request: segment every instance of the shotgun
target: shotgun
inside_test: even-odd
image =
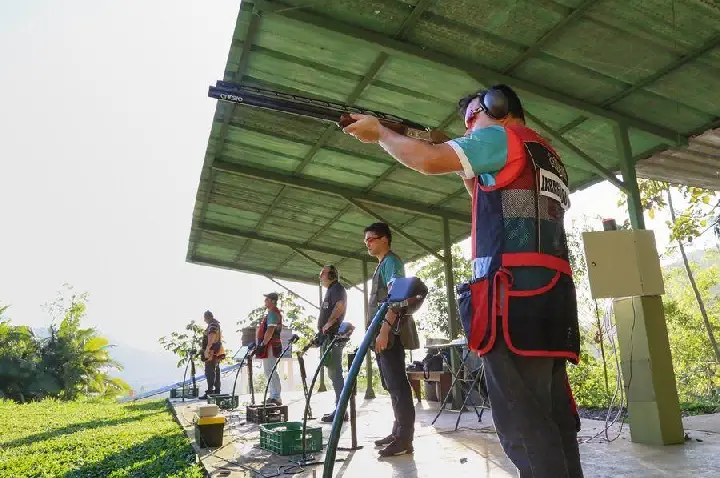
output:
[[[433,130],[418,123],[389,114],[374,111],[355,106],[351,106],[314,99],[286,93],[223,81],[217,81],[215,86],[210,86],[208,96],[223,101],[311,118],[333,123],[343,128],[356,121],[349,116],[353,114],[371,115],[377,117],[381,124],[399,134],[431,143],[441,143],[449,139],[445,134],[438,130]]]

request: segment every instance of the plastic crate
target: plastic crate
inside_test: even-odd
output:
[[[273,423],[288,422],[288,409],[287,405],[257,405],[248,405],[246,408],[246,418],[248,422],[260,424],[267,423]]]
[[[302,435],[302,422],[279,422],[281,423],[265,424],[260,426],[260,446],[264,449],[284,456],[289,455],[301,454],[303,452]],[[322,450],[322,431],[321,427],[313,427],[307,426],[305,435],[306,439],[305,452],[316,452]]]
[[[183,390],[183,387],[179,387],[170,390],[170,398],[196,398],[199,396],[199,392],[197,388],[193,389],[192,387],[185,387]]]
[[[208,403],[217,405],[221,409],[225,410],[237,408],[239,401],[239,396],[235,395],[231,397],[229,394],[219,394],[215,395],[208,395]]]

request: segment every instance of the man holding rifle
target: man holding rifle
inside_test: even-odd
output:
[[[567,384],[566,361],[577,364],[579,351],[579,331],[575,291],[568,259],[568,250],[563,221],[569,202],[568,175],[559,157],[545,140],[525,125],[523,108],[517,94],[507,85],[497,85],[460,99],[458,107],[467,129],[465,136],[438,145],[400,135],[383,126],[373,116],[351,115],[355,121],[343,130],[366,143],[377,143],[394,158],[407,167],[423,174],[459,174],[472,199],[472,258],[473,280],[468,286],[469,298],[460,296],[470,307],[460,309],[469,347],[483,357],[493,420],[504,451],[517,467],[521,477],[579,478],[583,476],[579,456],[576,424]]]

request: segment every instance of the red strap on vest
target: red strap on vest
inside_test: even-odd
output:
[[[502,267],[543,267],[561,272],[571,276],[572,275],[569,262],[557,257],[546,254],[536,253],[507,253],[502,255]]]

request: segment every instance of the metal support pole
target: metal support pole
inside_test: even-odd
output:
[[[616,147],[620,161],[620,166],[628,198],[628,212],[633,229],[645,229],[643,210],[638,184],[637,185],[636,171],[632,155],[632,148],[630,143],[627,125],[618,123],[613,125],[615,135]]]
[[[367,261],[362,261],[363,275],[363,286],[364,308],[365,328],[366,332],[369,322],[369,307],[368,300],[369,300],[367,287],[368,277],[368,266]],[[373,387],[372,362],[371,352],[366,355],[366,366],[367,386],[364,399],[374,399],[376,396]]]
[[[320,373],[320,379],[319,381],[318,392],[323,392],[327,391],[324,378],[324,366],[321,366]],[[319,293],[319,302],[320,310],[322,310],[323,296],[321,283],[318,287]],[[312,391],[309,392],[312,393]]]
[[[452,245],[448,219],[443,217],[444,259],[444,266],[447,298],[448,302],[448,311],[450,338],[452,340],[456,339],[458,335],[457,310],[455,296],[455,288],[453,271],[452,252]],[[461,383],[456,380],[453,392],[453,409],[461,409],[463,403],[462,396]],[[455,347],[450,347],[451,368],[454,376],[459,368],[459,359],[456,352]]]

